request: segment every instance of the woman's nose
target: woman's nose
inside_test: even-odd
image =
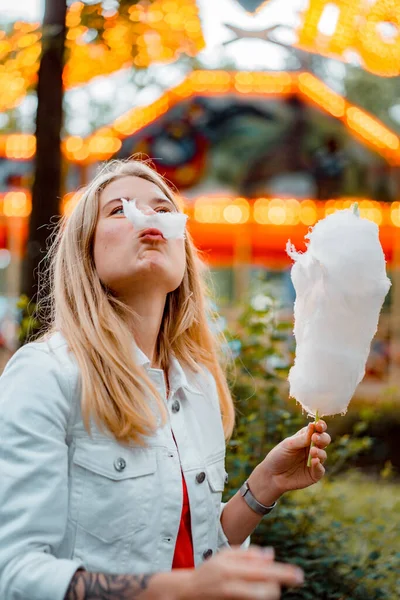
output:
[[[139,207],[139,208],[143,214],[148,215],[150,215],[156,212],[150,207],[148,206],[142,206],[144,207]]]

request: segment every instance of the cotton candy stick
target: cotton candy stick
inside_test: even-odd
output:
[[[185,237],[185,232],[186,222],[188,218],[186,214],[178,212],[154,212],[150,214],[146,214],[137,208],[135,199],[130,201],[122,198],[123,210],[126,217],[138,231],[150,228],[158,228],[166,239],[177,239]]]
[[[295,362],[289,374],[290,396],[295,398],[310,415],[321,417],[345,412],[357,386],[363,378],[372,339],[376,332],[381,307],[391,284],[386,275],[385,260],[379,240],[377,224],[359,216],[358,207],[335,212],[317,223],[313,229],[306,237],[309,241],[306,252],[300,254],[288,241],[287,252],[295,262],[290,273],[296,292],[294,333],[296,340],[296,353]]]

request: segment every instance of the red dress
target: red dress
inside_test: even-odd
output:
[[[186,483],[183,474],[182,476],[183,498],[183,504],[180,525],[176,543],[172,569],[183,568],[194,568],[193,545],[191,531],[191,526],[190,507]]]
[[[187,488],[183,473],[182,474],[182,486],[183,500],[181,518],[175,549],[172,567],[172,569],[185,568],[194,568],[194,558],[192,537],[191,530],[191,521],[189,500]],[[166,377],[166,381],[167,397],[169,394],[169,383]],[[176,444],[175,436],[172,433],[175,443]]]

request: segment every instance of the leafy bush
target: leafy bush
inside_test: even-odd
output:
[[[330,425],[331,433],[342,436],[352,431],[355,427],[360,428],[360,418],[362,422],[363,433],[371,438],[371,445],[361,454],[356,456],[352,462],[354,466],[360,467],[372,474],[377,474],[386,468],[392,470],[393,474],[400,472],[400,448],[398,442],[400,435],[400,403],[398,397],[390,398],[391,392],[389,388],[387,394],[379,398],[378,409],[376,405],[370,402],[355,399],[350,405],[348,413],[343,417],[332,419]]]
[[[39,332],[42,326],[37,314],[37,304],[30,300],[27,295],[22,294],[18,300],[17,304],[17,308],[19,311],[19,317],[18,340],[21,345],[27,343],[35,334]]]
[[[400,583],[398,577],[400,569],[400,535],[398,520],[400,505],[398,485],[367,480],[359,473],[349,473],[330,482],[329,476],[322,482],[308,489],[287,494],[278,504],[279,508],[264,519],[252,537],[253,544],[275,546],[277,558],[285,562],[292,562],[303,568],[306,574],[306,584],[299,590],[287,590],[282,598],[325,600],[332,599],[360,600],[393,599],[400,597]]]
[[[370,600],[381,598],[394,599],[400,595],[396,585],[396,574],[400,561],[394,550],[399,541],[399,533],[395,534],[396,512],[399,507],[392,499],[392,490],[398,492],[393,484],[387,484],[385,490],[379,485],[343,475],[347,466],[371,447],[372,439],[362,434],[368,425],[368,421],[359,420],[352,423],[351,434],[337,435],[330,447],[327,473],[324,482],[305,490],[290,493],[283,497],[274,511],[264,519],[252,537],[254,543],[274,546],[278,560],[298,564],[306,571],[306,584],[299,590],[286,590],[282,598],[309,600],[341,599]],[[291,358],[291,323],[279,322],[277,307],[264,289],[265,303],[244,308],[234,327],[226,335],[235,356],[234,367],[230,373],[231,385],[238,413],[237,425],[227,453],[227,468],[230,478],[226,495],[226,500],[233,495],[253,469],[276,444],[306,424],[306,419],[294,401],[287,399],[288,386],[286,380]],[[379,539],[385,539],[385,550],[381,550]]]

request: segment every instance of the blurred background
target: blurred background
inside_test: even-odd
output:
[[[238,367],[233,389],[242,415],[231,448],[232,490],[262,452],[306,421],[293,401],[287,402],[286,374],[293,360],[292,318],[294,295],[285,247],[288,239],[303,250],[305,233],[320,219],[357,201],[362,216],[377,222],[392,284],[372,346],[364,381],[360,384],[348,414],[328,421],[335,438],[331,474],[317,512],[313,492],[298,492],[269,523],[277,529],[273,541],[282,557],[313,568],[310,587],[287,596],[291,598],[399,598],[399,534],[400,336],[400,6],[397,0],[117,0],[74,2],[59,0],[1,0],[0,17],[0,367],[39,325],[33,313],[38,262],[43,258],[46,239],[59,215],[70,213],[79,195],[79,187],[90,181],[103,161],[139,153],[152,159],[159,172],[175,185],[189,216],[189,228],[211,271],[211,284],[215,292],[216,327],[225,330]],[[271,528],[259,542],[271,541]]]

